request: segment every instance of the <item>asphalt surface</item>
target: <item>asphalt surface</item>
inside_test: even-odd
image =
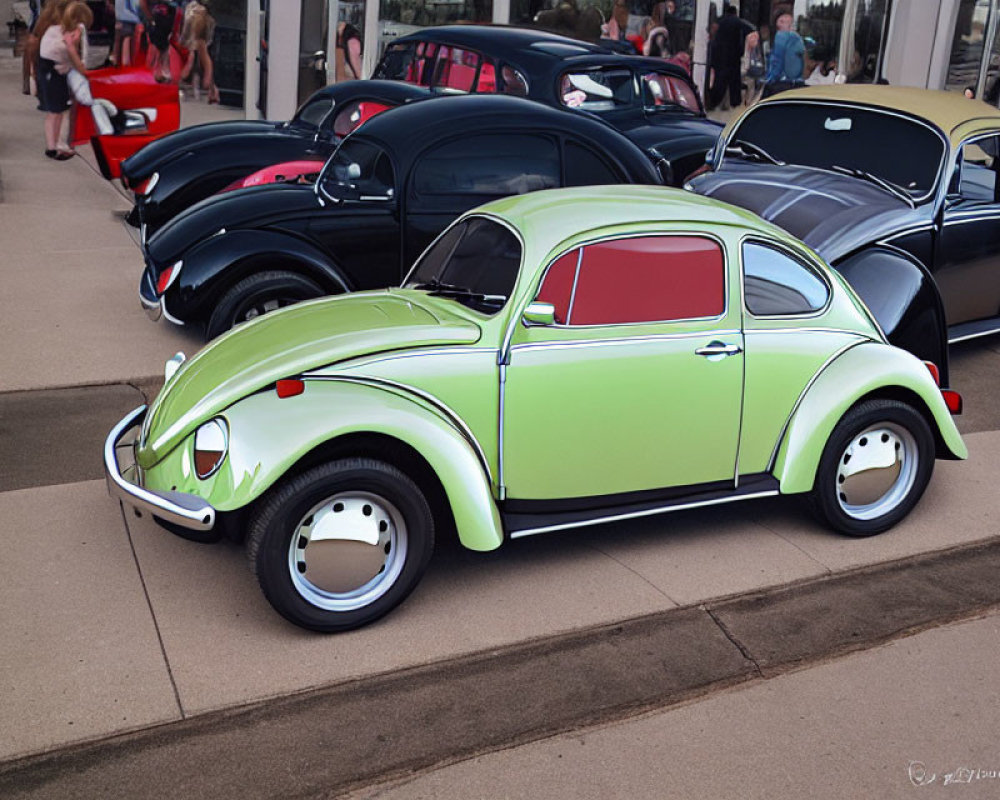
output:
[[[758,681],[940,624],[981,614],[1000,605],[1000,541],[865,568],[773,591],[671,611],[354,682],[236,710],[209,714],[190,720],[0,765],[0,796],[14,798],[185,797],[331,797],[374,782],[395,779],[429,767],[674,705],[734,684]]]

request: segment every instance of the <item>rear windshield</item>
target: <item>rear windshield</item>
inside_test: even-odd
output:
[[[923,199],[933,191],[945,152],[945,141],[926,125],[904,117],[876,110],[829,104],[783,102],[760,105],[743,120],[730,136],[729,145],[744,141],[759,148],[775,159],[789,163],[828,169],[836,167],[867,172],[904,190],[915,199]]]

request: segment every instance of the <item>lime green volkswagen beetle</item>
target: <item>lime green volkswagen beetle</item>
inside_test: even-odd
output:
[[[493,202],[459,218],[420,257],[402,288],[345,295],[301,304],[246,324],[219,339],[174,371],[151,408],[137,408],[108,435],[104,455],[110,488],[121,500],[191,539],[243,538],[263,593],[280,614],[306,628],[330,632],[362,626],[388,612],[415,587],[431,557],[436,532],[451,531],[471,550],[492,550],[510,538],[767,495],[806,493],[821,521],[848,535],[878,534],[904,517],[921,497],[936,458],[964,459],[967,451],[949,414],[960,411],[961,397],[936,385],[934,367],[887,343],[870,314],[846,284],[802,244],[747,212],[693,194],[655,187],[593,187],[539,192]]]

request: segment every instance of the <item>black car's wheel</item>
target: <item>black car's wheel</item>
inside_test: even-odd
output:
[[[935,455],[933,435],[924,415],[909,405],[899,401],[876,399],[859,404],[846,413],[834,429],[823,451],[810,501],[819,518],[838,531],[853,536],[869,536],[884,531],[905,517],[919,500],[932,474]]]
[[[251,565],[266,598],[283,617],[304,628],[324,632],[342,631],[362,626],[386,614],[410,593],[424,573],[434,547],[433,517],[425,497],[411,479],[390,464],[370,459],[350,458],[321,465],[277,485],[260,503],[250,522],[247,549]]]
[[[241,323],[249,321],[265,313],[305,300],[319,297],[325,294],[322,288],[308,277],[288,271],[266,271],[251,275],[241,280],[225,292],[210,316],[207,326],[207,337],[213,338]]]

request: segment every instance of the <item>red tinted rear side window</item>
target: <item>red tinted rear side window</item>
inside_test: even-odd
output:
[[[579,258],[579,249],[574,249],[555,260],[548,269],[537,296],[538,301],[550,303],[555,307],[555,321],[560,324],[565,324],[569,315],[569,310],[572,290]]]
[[[691,236],[650,236],[600,242],[585,247],[569,318],[571,325],[595,325],[663,321],[717,317],[725,310],[725,279],[724,258],[719,244],[706,238]]]

